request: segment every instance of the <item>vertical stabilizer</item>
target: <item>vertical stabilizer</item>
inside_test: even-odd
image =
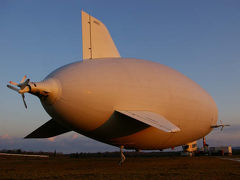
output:
[[[120,57],[119,53],[107,29],[103,23],[95,18],[86,13],[86,12],[82,11],[82,41],[83,55],[83,59],[107,58],[110,57]]]

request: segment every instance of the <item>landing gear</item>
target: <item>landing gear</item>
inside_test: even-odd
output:
[[[121,159],[119,163],[119,166],[121,166],[123,162],[124,162],[126,158],[123,153],[123,150],[124,146],[120,146],[120,149]]]

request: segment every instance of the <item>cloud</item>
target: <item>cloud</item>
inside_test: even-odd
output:
[[[70,132],[56,137],[45,139],[25,139],[17,137],[10,136],[9,134],[4,134],[0,136],[0,149],[21,149],[27,151],[45,151],[54,152],[54,151],[66,153],[85,152],[95,152],[116,151],[120,150],[116,147],[99,142],[81,135],[74,132]],[[240,125],[232,125],[229,127],[225,127],[222,132],[218,129],[212,131],[206,138],[207,143],[211,146],[229,146],[227,145],[236,146],[240,146]],[[202,147],[202,142],[200,139],[197,143]]]
[[[3,134],[5,135],[0,136],[0,139],[4,140],[8,140],[12,138],[7,134]]]
[[[47,138],[48,141],[54,142],[56,138],[57,137],[50,137],[52,138]]]
[[[76,133],[72,135],[72,139],[75,139],[79,137],[79,134]]]
[[[25,139],[17,137],[11,137],[7,135],[4,135],[0,136],[0,149],[20,149],[26,151],[34,151],[38,152],[41,151],[54,152],[55,150],[58,152],[68,153],[83,152],[101,152],[112,151],[116,151],[120,150],[116,147],[105,144],[75,133],[67,133],[67,134],[51,138],[43,139]]]

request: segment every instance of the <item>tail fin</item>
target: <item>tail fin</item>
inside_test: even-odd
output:
[[[44,124],[34,131],[25,137],[26,138],[48,138],[56,136],[70,131],[72,131],[65,127],[64,127],[55,120],[53,119],[50,120]]]
[[[82,41],[83,55],[83,59],[107,58],[110,57],[120,57],[119,53],[107,29],[103,23],[95,18],[86,13],[86,12],[82,11]]]

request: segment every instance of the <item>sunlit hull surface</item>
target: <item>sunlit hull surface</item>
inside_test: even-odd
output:
[[[61,67],[49,75],[45,80],[52,79],[59,83],[58,97],[52,102],[42,100],[42,104],[49,115],[65,126],[70,128],[79,133],[100,141],[117,146],[123,145],[127,149],[162,149],[176,146],[188,143],[198,139],[208,134],[211,130],[211,125],[217,123],[217,108],[215,102],[208,93],[197,84],[182,74],[170,68],[155,62],[150,61],[126,58],[109,58],[105,59],[101,59],[81,61]],[[121,110],[148,111],[158,113],[180,128],[180,132],[172,133],[168,133],[142,123],[130,118],[114,112],[114,110]]]

